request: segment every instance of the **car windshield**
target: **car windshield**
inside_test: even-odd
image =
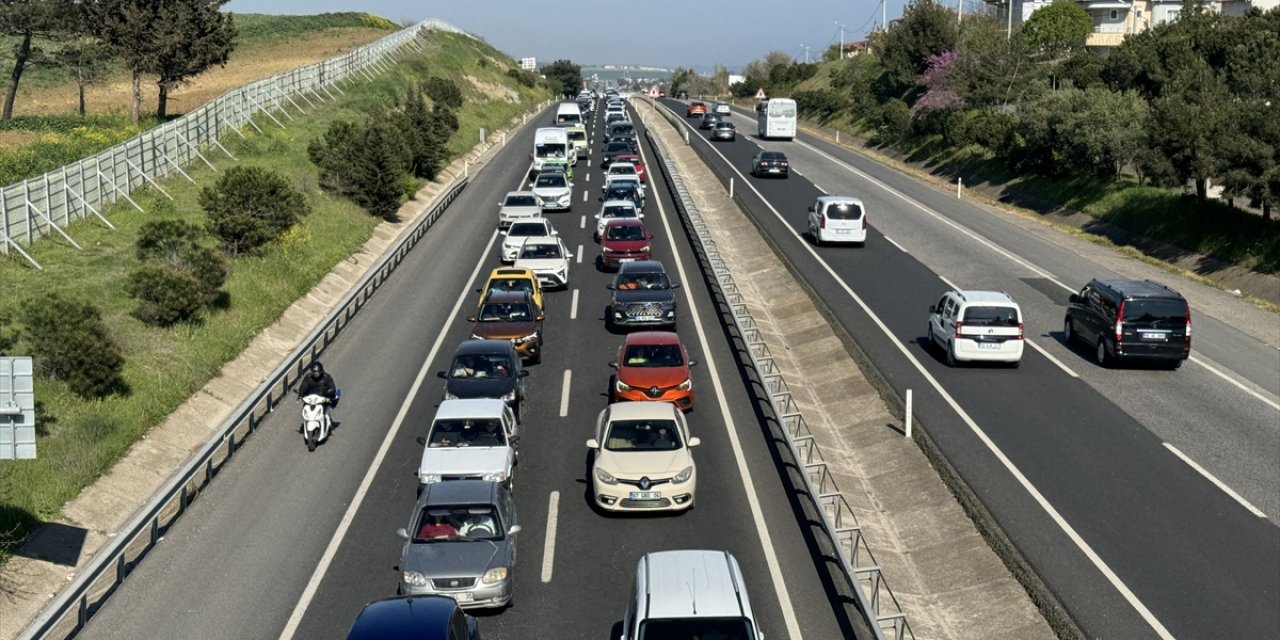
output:
[[[606,199],[611,200],[638,200],[638,191],[633,184],[618,184],[610,187],[606,195]]]
[[[610,126],[610,135],[620,135],[629,134],[634,130],[634,126],[629,123],[621,123]]]
[[[539,157],[564,157],[565,153],[565,149],[563,144],[535,144],[535,154]]]
[[[515,237],[532,237],[548,235],[546,225],[539,223],[515,223],[510,228],[507,235]]]
[[[606,206],[602,213],[602,218],[610,219],[617,218],[637,218],[636,208],[629,206]]]
[[[784,154],[780,152],[764,152],[759,155],[762,160],[785,160],[786,158]]]
[[[856,220],[861,218],[862,214],[862,210],[860,206],[850,203],[840,203],[828,205],[825,212],[828,219],[837,220]]]
[[[564,187],[566,186],[566,177],[562,174],[554,174],[542,174],[537,177],[536,185],[534,186],[547,188]]]
[[[675,367],[684,365],[683,357],[679,345],[632,345],[627,347],[624,354],[623,365],[629,367]]]
[[[666,274],[662,273],[637,273],[633,274],[622,274],[618,276],[616,288],[622,290],[658,290],[669,289],[670,285]]]
[[[487,288],[487,293],[502,292],[534,292],[533,281],[527,278],[504,278],[500,279],[491,280]]]
[[[440,420],[433,424],[428,439],[428,448],[500,447],[507,445],[507,438],[498,418],[477,418],[472,419]]]
[[[568,132],[568,136],[571,141],[586,141],[586,136],[585,132],[581,131],[572,130]]]
[[[970,306],[965,309],[963,321],[966,325],[1001,327],[1016,327],[1019,323],[1017,310],[1011,307],[999,306]]]
[[[674,420],[651,419],[649,420],[621,420],[610,423],[604,446],[607,451],[658,451],[679,449],[682,445]]]
[[[606,228],[605,236],[607,240],[628,241],[639,241],[645,239],[645,230],[641,226],[629,225],[611,225]]]
[[[500,540],[505,537],[505,530],[502,526],[501,519],[493,505],[485,504],[428,506],[420,512],[418,522],[414,532],[412,543],[427,543],[458,540],[465,541]]]
[[[634,165],[628,164],[614,163],[608,170],[610,176],[627,175],[635,175],[636,171]]]
[[[511,366],[506,356],[502,354],[464,354],[456,356],[450,368],[450,378],[457,379],[506,379],[512,377]]]
[[[1175,300],[1130,300],[1125,302],[1123,320],[1127,322],[1158,324],[1162,323],[1167,327],[1171,327],[1185,324],[1187,320],[1187,308],[1185,303]]]
[[[562,253],[558,244],[548,243],[538,243],[534,244],[527,244],[523,246],[519,257],[531,259],[548,259],[563,258]]]
[[[514,207],[532,207],[539,206],[536,197],[532,195],[519,195],[517,196],[508,196],[505,202],[505,206]]]
[[[716,128],[722,130],[731,130],[735,129],[735,125],[732,123],[724,122],[720,122],[716,124]]]
[[[491,303],[484,304],[478,318],[478,322],[527,322],[533,320],[533,315],[529,305],[522,303]]]
[[[718,640],[754,640],[756,636],[749,620],[740,617],[722,618],[697,617],[695,618],[663,619],[647,619],[642,622],[636,640],[685,640],[714,638]]]

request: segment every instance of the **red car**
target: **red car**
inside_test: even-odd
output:
[[[634,218],[613,219],[607,223],[599,237],[601,248],[599,263],[602,269],[616,269],[621,263],[639,260],[649,260],[651,256],[651,241],[654,235],[647,233],[641,220]]]
[[[645,331],[629,334],[618,351],[617,360],[609,365],[618,370],[610,386],[610,402],[637,401],[661,401],[674,403],[680,410],[687,412],[693,409],[693,395],[689,368],[698,363],[688,358],[687,352],[676,333],[663,331]]]
[[[688,106],[686,115],[687,117],[700,116],[707,113],[707,107],[705,103],[694,101]]]
[[[615,157],[614,162],[627,162],[633,164],[636,170],[636,174],[642,183],[647,183],[647,173],[646,166],[640,156],[635,154],[624,154]]]

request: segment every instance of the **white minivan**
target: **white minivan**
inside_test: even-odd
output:
[[[659,640],[669,638],[729,638],[747,640],[761,640],[762,636],[757,628],[740,568],[735,558],[728,551],[694,550],[673,550],[647,553],[637,564],[632,594],[623,620],[622,640]]]
[[[581,109],[576,102],[565,102],[558,105],[555,120],[555,125],[572,125],[583,124]]]
[[[865,244],[867,237],[867,216],[864,205],[860,199],[848,196],[834,196],[826,195],[818,198],[808,209],[808,232],[814,244],[820,246],[824,243],[846,243]]]
[[[994,291],[949,290],[929,310],[929,343],[944,349],[948,366],[956,366],[959,362],[972,361],[1003,362],[1015,367],[1019,365],[1024,349],[1023,320],[1019,306],[1007,293]]]

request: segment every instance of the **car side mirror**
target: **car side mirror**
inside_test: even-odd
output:
[[[599,443],[596,439],[592,438],[586,441],[586,446],[590,449],[599,449],[600,447]]]
[[[519,533],[522,529],[520,525],[514,525],[507,530],[508,535],[513,535]]]
[[[596,214],[595,213],[594,218],[597,219],[597,220],[601,218],[601,214]]]
[[[476,288],[475,291],[477,293],[483,293],[483,289],[481,288]]]
[[[937,305],[930,305],[929,308],[929,313],[932,314],[937,313],[936,306]]]
[[[673,289],[677,289],[681,288],[682,285],[679,283],[673,283],[670,288]]]
[[[809,213],[813,213],[815,212],[815,208],[813,206],[809,206],[807,210]]]
[[[693,367],[693,366],[697,366],[699,364],[698,360],[694,359],[690,359],[688,363],[688,366]]]
[[[519,378],[529,377],[530,373],[527,369],[522,369],[518,372],[517,377]]]
[[[399,528],[396,532],[397,535],[402,538],[408,540],[409,538],[409,534],[405,528]]]
[[[691,437],[688,442],[688,447],[695,447],[699,446],[701,442],[699,437]]]
[[[1069,296],[1069,302],[1073,304],[1079,304],[1081,301],[1080,295],[1074,293]]]
[[[617,369],[619,364],[615,361],[611,361],[607,364],[610,368]]]
[[[651,234],[647,234],[646,239],[651,240],[654,238],[654,235],[650,233]]]
[[[426,438],[422,436],[420,436],[415,438],[415,441],[420,445],[426,446],[425,445],[427,444]]]
[[[553,230],[551,233],[552,236],[558,236],[558,230]]]
[[[539,313],[536,319],[540,322],[545,320],[545,315],[541,313]]]
[[[438,371],[436,376],[443,379],[447,377],[444,371]]]
[[[476,316],[474,315],[470,315],[465,318],[469,322],[475,322],[476,320]]]
[[[566,251],[565,256],[568,259],[574,258],[574,254]]]
[[[607,284],[606,287],[607,290],[614,290],[614,285],[612,284]]]

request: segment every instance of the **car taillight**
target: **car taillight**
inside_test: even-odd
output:
[[[867,220],[868,216],[864,213],[861,220],[861,227],[864,232],[867,228]]]
[[[961,335],[964,324],[963,321],[957,321],[955,324],[955,331],[957,335]]]
[[[826,229],[826,225],[827,219],[825,215],[821,216],[820,217],[820,228],[825,229]]]
[[[1189,305],[1184,305],[1186,315],[1185,334],[1185,339],[1188,344],[1191,340],[1192,330],[1191,313],[1190,315]]]
[[[1018,329],[1017,340],[1024,340],[1024,330],[1023,323],[1020,322],[1018,325]]]
[[[1116,341],[1118,342],[1122,339],[1123,327],[1123,321],[1122,321],[1125,303],[1121,300],[1115,321],[1114,333]]]
[[[788,166],[788,162],[787,161],[783,161],[779,163],[779,165],[784,167]]]

